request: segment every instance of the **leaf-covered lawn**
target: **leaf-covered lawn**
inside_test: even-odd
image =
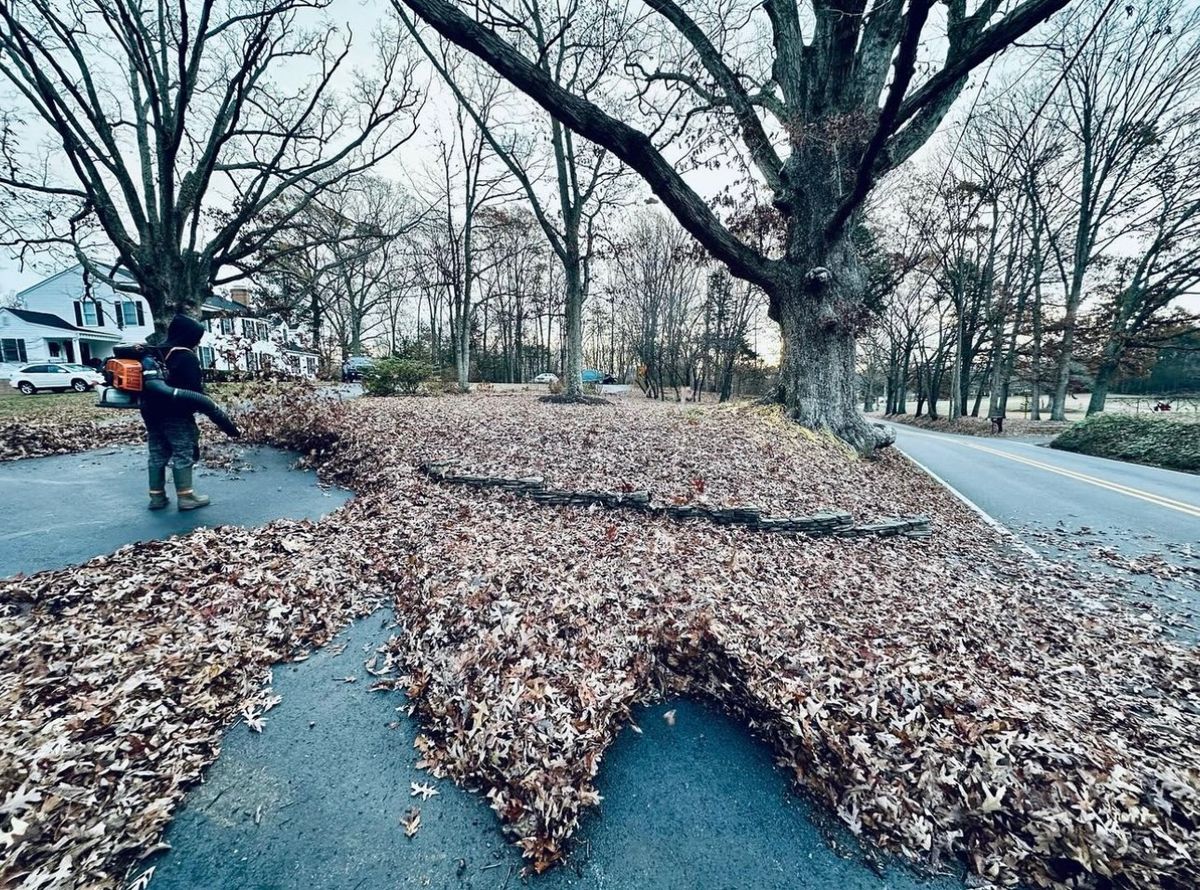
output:
[[[960,505],[894,454],[870,464],[759,409],[691,408],[619,400],[610,408],[543,405],[525,396],[334,402],[285,398],[242,419],[253,438],[297,448],[330,479],[353,485],[361,496],[320,523],[277,523],[260,531],[204,531],[164,544],[128,548],[79,568],[0,583],[0,710],[0,867],[18,887],[57,872],[78,887],[115,882],[152,843],[187,785],[215,755],[222,727],[247,709],[253,721],[273,698],[257,684],[270,662],[326,640],[339,625],[383,596],[395,606],[401,630],[366,666],[387,685],[404,690],[424,728],[417,755],[435,773],[483,788],[506,829],[539,870],[567,855],[581,811],[599,801],[593,784],[605,752],[635,704],[675,691],[711,696],[769,738],[798,781],[864,836],[924,863],[962,856],[974,872],[1002,883],[1183,888],[1196,886],[1200,803],[1200,669],[1195,652],[1165,640],[1149,612],[1130,612],[1111,591],[1066,566],[1012,555]],[[623,512],[547,507],[500,493],[440,485],[415,470],[421,462],[450,460],[473,472],[542,477],[559,488],[648,489],[657,501],[749,505],[784,514],[842,509],[863,520],[902,513],[934,515],[933,539],[802,539]]]

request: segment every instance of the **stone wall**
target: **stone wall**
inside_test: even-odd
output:
[[[923,516],[886,518],[870,522],[855,522],[849,513],[839,512],[779,517],[765,516],[759,508],[751,506],[721,508],[702,505],[657,505],[652,503],[649,491],[617,492],[598,490],[575,491],[549,488],[541,477],[511,478],[457,473],[451,465],[443,463],[425,463],[418,469],[436,481],[482,489],[497,489],[529,498],[540,504],[555,506],[586,507],[599,506],[610,509],[626,509],[677,520],[701,519],[721,525],[735,525],[769,533],[851,537],[866,536],[901,536],[917,538],[930,536],[929,518]]]

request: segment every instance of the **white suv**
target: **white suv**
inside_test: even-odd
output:
[[[10,385],[28,396],[40,390],[65,390],[72,389],[78,392],[84,392],[103,382],[103,375],[91,368],[79,364],[47,363],[25,365],[10,378]]]

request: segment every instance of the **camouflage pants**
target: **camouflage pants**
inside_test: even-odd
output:
[[[177,469],[185,469],[192,466],[198,457],[200,431],[193,417],[171,418],[147,421],[148,465],[151,470],[164,469],[169,465]]]

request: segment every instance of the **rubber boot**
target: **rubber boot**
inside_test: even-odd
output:
[[[166,476],[165,467],[151,467],[149,471],[149,499],[148,510],[161,510],[169,506],[170,501],[165,492]]]
[[[186,511],[204,507],[210,505],[210,497],[196,494],[193,490],[192,485],[193,470],[191,466],[184,468],[173,468],[173,476],[177,497],[179,511]]]

